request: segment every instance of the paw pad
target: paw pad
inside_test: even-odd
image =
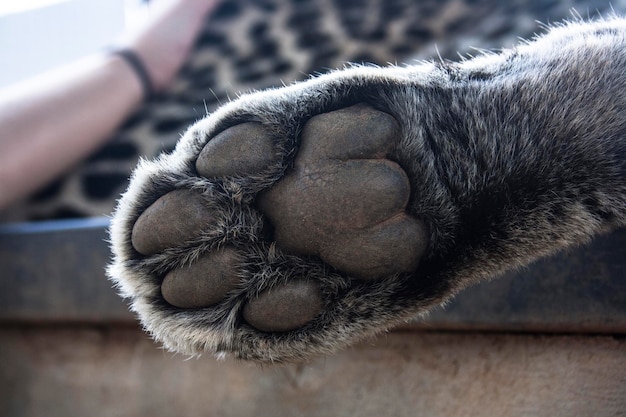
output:
[[[164,195],[151,205],[141,214],[133,227],[131,237],[133,247],[140,253],[144,255],[152,255],[175,246],[200,235],[205,227],[209,225],[213,217],[212,212],[206,205],[206,203],[199,193],[190,190],[178,189]]]
[[[310,281],[292,281],[282,286],[271,289],[250,300],[243,309],[243,317],[252,326],[262,331],[269,332],[283,332],[298,329],[311,321],[321,312],[323,303],[318,285]]]
[[[404,170],[396,163],[386,159],[399,139],[399,127],[393,116],[362,106],[353,107],[315,116],[306,124],[302,134],[301,146],[292,171],[259,198],[259,206],[274,224],[276,243],[285,251],[300,255],[316,255],[335,268],[361,279],[371,279],[416,270],[418,261],[426,246],[426,233],[423,223],[405,213],[410,194],[410,184]]]
[[[234,126],[220,133],[210,140],[201,152],[196,162],[196,168],[199,174],[208,178],[237,175],[238,176],[256,174],[268,165],[275,157],[274,148],[270,137],[260,123],[249,122]]]
[[[233,248],[223,248],[204,255],[190,266],[173,270],[166,274],[161,285],[162,296],[169,304],[181,308],[203,308],[218,303],[232,290],[239,284],[240,279],[238,265],[241,259],[238,253]]]

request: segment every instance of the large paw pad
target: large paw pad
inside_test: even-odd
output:
[[[425,248],[426,236],[423,223],[405,213],[410,194],[410,183],[403,169],[396,163],[386,159],[395,147],[400,134],[397,122],[389,115],[364,106],[355,106],[316,116],[307,123],[302,134],[300,149],[292,171],[268,191],[259,197],[261,210],[269,217],[276,229],[275,236],[277,244],[284,250],[298,255],[316,255],[332,266],[357,278],[366,279],[379,278],[397,273],[414,271]]]

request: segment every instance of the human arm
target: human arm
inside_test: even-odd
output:
[[[142,84],[131,66],[116,54],[100,53],[31,80],[10,87],[0,92],[0,208],[25,197],[67,170],[101,146],[132,111],[141,103],[143,96]],[[165,0],[155,5],[154,13],[148,24],[137,31],[122,38],[121,44],[135,52],[144,63],[155,90],[162,89],[171,81],[187,55],[206,15],[217,3],[213,0]]]

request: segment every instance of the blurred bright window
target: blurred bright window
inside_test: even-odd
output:
[[[0,79],[0,88],[80,58],[110,44],[123,30],[131,19],[135,24],[143,3],[139,0],[0,0]]]

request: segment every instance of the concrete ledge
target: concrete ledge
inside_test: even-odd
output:
[[[445,308],[434,312],[425,320],[418,320],[406,328],[461,330],[612,333],[626,333],[626,255],[626,229],[596,239],[593,243],[536,263],[521,271],[507,274],[501,278],[467,289]],[[0,321],[42,323],[71,322],[103,323],[136,321],[104,276],[104,268],[109,258],[106,230],[109,220],[103,218],[6,225],[0,226]]]
[[[105,276],[105,267],[110,258],[107,240],[108,218],[54,221],[13,224],[0,226],[0,269],[2,276],[0,283],[0,321],[28,321],[32,322],[71,321],[87,322],[134,321],[134,317],[128,310],[123,300],[118,296]]]
[[[35,416],[56,417],[167,416],[206,417],[327,417],[340,416],[381,417],[385,416],[438,417],[462,416],[559,417],[585,416],[612,417],[623,415],[626,405],[626,340],[609,336],[454,333],[415,332],[390,334],[355,346],[332,356],[315,359],[305,364],[261,367],[232,360],[217,361],[209,356],[189,360],[160,350],[138,329],[115,327],[0,327],[0,356],[0,415],[10,417]]]

